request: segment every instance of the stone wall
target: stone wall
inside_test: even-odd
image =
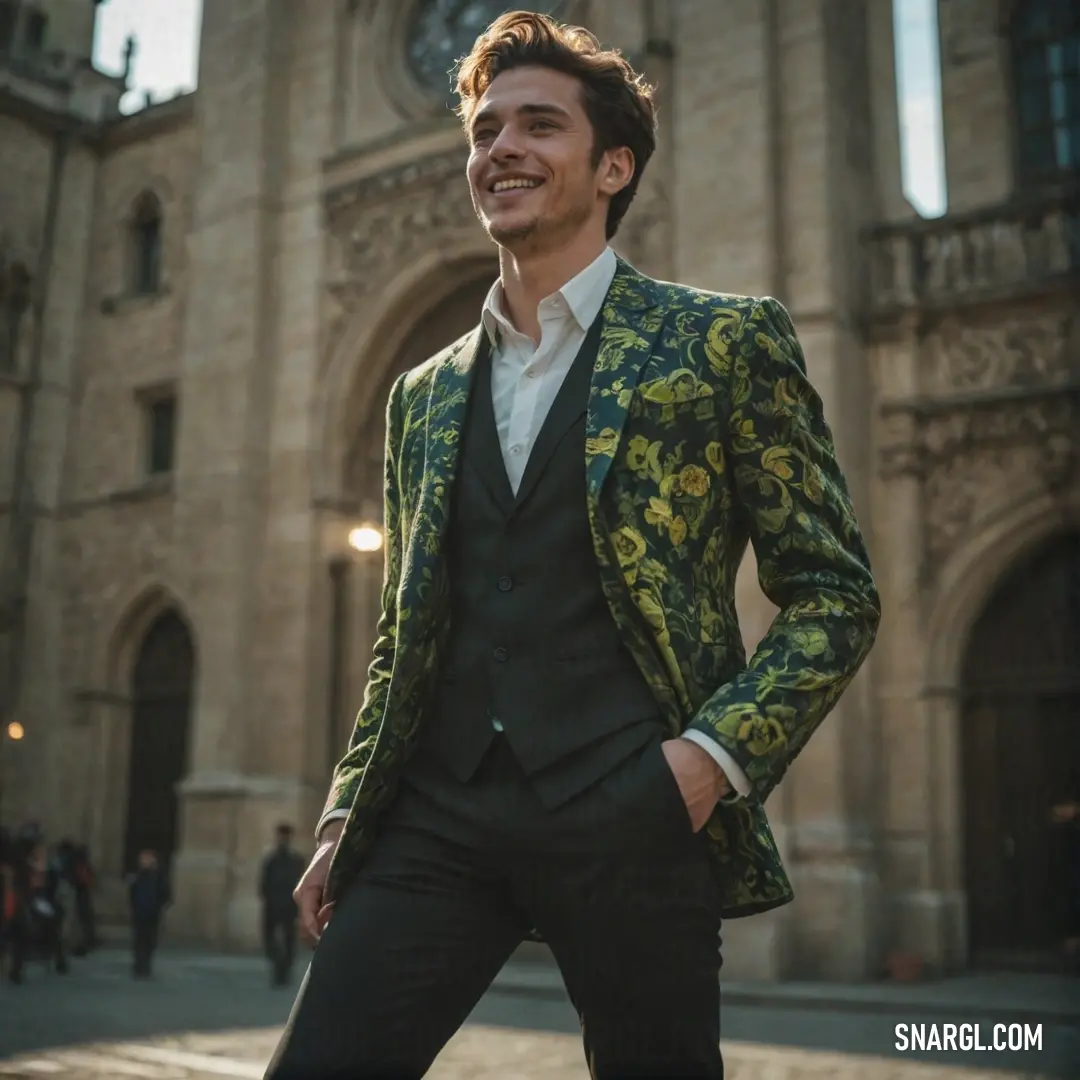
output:
[[[1003,14],[1008,5],[994,0],[938,0],[941,71],[942,115],[949,212],[957,213],[998,202],[1009,196],[1013,187],[1013,114],[1009,93],[1011,77],[1009,44],[1004,28]]]
[[[75,134],[62,132],[45,112],[9,102],[2,118],[4,220],[0,221],[0,233],[7,239],[9,257],[26,265],[31,277],[31,307],[24,318],[14,377],[0,383],[0,409],[4,415],[2,513],[5,570],[10,574],[8,586],[20,591],[20,544],[27,544],[29,580],[22,648],[22,693],[19,715],[27,737],[4,758],[4,797],[17,804],[21,797],[46,808],[57,801],[63,789],[58,776],[47,768],[65,704],[60,677],[58,641],[60,635],[59,534],[62,468],[70,424],[74,365],[78,349],[82,298],[85,288],[96,160],[90,148]],[[14,545],[8,526],[14,461],[21,425],[30,433],[24,448],[29,487],[24,490],[27,512],[18,531],[25,539]],[[27,784],[35,773],[45,781]]]

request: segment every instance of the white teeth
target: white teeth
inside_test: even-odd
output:
[[[532,188],[540,186],[540,181],[519,179],[512,179],[496,182],[493,187],[493,192],[499,192],[515,188]]]

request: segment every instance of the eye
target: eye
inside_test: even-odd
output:
[[[490,128],[485,128],[474,131],[472,139],[474,145],[478,145],[492,140],[495,136],[496,132]]]
[[[530,130],[551,130],[555,128],[554,122],[544,119],[536,119],[530,126]]]

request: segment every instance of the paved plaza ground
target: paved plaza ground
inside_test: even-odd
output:
[[[964,1080],[1026,1076],[1080,1077],[1080,982],[972,980],[917,988],[732,987],[723,1014],[728,1080]],[[271,989],[263,963],[256,958],[163,951],[152,983],[133,982],[128,975],[128,957],[120,950],[107,950],[77,963],[65,979],[34,966],[24,987],[0,986],[0,1080],[52,1077],[75,1080],[259,1078],[287,1014],[293,991]],[[519,965],[508,968],[430,1072],[431,1080],[587,1080],[575,1015],[551,970]],[[896,1023],[981,1022],[985,1041],[994,1022],[1037,1023],[1042,1016],[1043,1049],[1024,1053],[935,1052],[899,1054],[893,1045]]]

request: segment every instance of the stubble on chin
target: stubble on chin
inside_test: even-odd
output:
[[[525,246],[532,251],[538,251],[559,243],[562,237],[573,235],[589,218],[589,208],[580,207],[558,216],[536,216],[511,226],[501,226],[494,222],[483,221],[489,237],[500,246],[521,248]]]
[[[514,244],[519,244],[535,239],[541,231],[538,219],[532,219],[514,226],[502,227],[493,223],[487,223],[487,231],[490,238],[496,243],[504,247]]]

